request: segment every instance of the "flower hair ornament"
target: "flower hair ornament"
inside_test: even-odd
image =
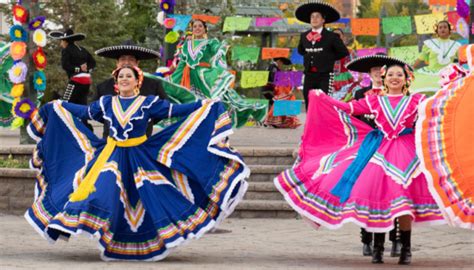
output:
[[[407,75],[408,75],[406,79],[406,88],[409,88],[412,83],[413,82],[415,78],[414,73],[411,68],[407,65],[404,65],[404,69]]]

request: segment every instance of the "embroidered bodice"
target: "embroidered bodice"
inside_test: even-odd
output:
[[[375,116],[374,120],[378,128],[384,133],[384,138],[391,139],[397,138],[402,131],[406,128],[413,128],[415,122],[417,117],[417,107],[420,102],[424,100],[425,96],[421,94],[414,94],[409,96],[401,95],[387,95],[379,96],[375,95],[367,96],[363,99],[346,103],[335,101],[330,101],[339,108],[348,113],[355,115],[373,114]]]
[[[148,122],[152,119],[166,119],[166,118],[183,116],[187,115],[196,109],[201,105],[201,100],[195,103],[183,104],[171,104],[169,101],[160,99],[156,96],[138,96],[131,98],[123,98],[119,96],[111,96],[103,96],[97,101],[93,102],[90,106],[86,106],[63,102],[62,105],[75,116],[82,119],[95,120],[101,122],[108,121],[110,128],[110,136],[119,141],[121,141],[145,135]]]

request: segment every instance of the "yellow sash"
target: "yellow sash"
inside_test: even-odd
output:
[[[110,137],[107,138],[107,142],[104,148],[91,168],[87,174],[81,182],[79,186],[70,196],[69,200],[72,202],[82,201],[88,198],[90,194],[96,191],[95,187],[95,183],[101,171],[105,164],[108,160],[116,147],[130,147],[137,146],[141,144],[147,140],[147,135],[142,135],[144,136],[129,139],[124,141],[117,141]]]

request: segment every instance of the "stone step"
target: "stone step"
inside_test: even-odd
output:
[[[252,147],[242,147],[236,149],[241,153],[247,165],[277,165],[289,167],[294,163],[294,158],[292,157],[293,149],[289,148],[266,148],[262,147],[258,148]],[[14,146],[4,146],[0,147],[0,158],[4,158],[10,155],[14,158],[23,159],[29,159],[33,150],[34,145],[16,145]]]
[[[237,218],[295,218],[299,215],[284,201],[280,200],[245,200],[238,204],[235,211],[231,216]]]
[[[249,182],[249,186],[244,198],[244,200],[274,200],[281,201],[283,200],[283,196],[281,194],[276,188],[273,183],[274,182]]]
[[[273,179],[279,174],[285,170],[291,167],[290,165],[249,165],[251,172],[250,178],[247,180],[250,182],[273,182]]]
[[[250,182],[246,196],[242,202],[238,205],[233,217],[246,218],[295,218],[297,215],[283,199],[282,195],[278,192],[272,182]],[[25,169],[4,169],[0,168],[0,186],[3,186],[0,190],[0,214],[23,214],[26,209],[32,205],[34,194],[34,178],[36,174],[35,170]]]

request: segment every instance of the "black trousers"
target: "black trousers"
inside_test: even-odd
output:
[[[303,87],[303,96],[304,96],[306,111],[308,108],[309,102],[308,97],[309,91],[313,89],[320,89],[327,94],[329,92],[330,82],[330,73],[310,72],[305,72],[305,75]]]
[[[69,81],[65,92],[62,99],[71,103],[83,105],[87,105],[87,100],[89,92],[90,85],[79,84],[72,81]]]

